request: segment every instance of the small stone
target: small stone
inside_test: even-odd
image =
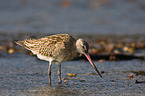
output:
[[[66,83],[66,80],[64,80],[64,83]]]
[[[69,77],[75,77],[77,75],[75,74],[68,73]]]
[[[12,48],[8,50],[9,55],[10,54],[13,54],[14,53],[14,49]]]
[[[101,59],[97,62],[101,63],[105,61],[104,59]]]
[[[133,78],[133,74],[129,74],[131,75],[128,77]]]

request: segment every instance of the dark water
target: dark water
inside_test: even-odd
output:
[[[62,78],[69,78],[69,80],[66,80],[66,83],[58,84],[57,67],[59,67],[55,64],[53,64],[52,69],[52,86],[48,86],[48,77],[47,73],[48,63],[37,59],[33,56],[24,55],[20,54],[14,54],[6,57],[1,57],[0,60],[0,92],[1,96],[28,96],[26,95],[37,96],[44,95],[44,96],[67,95],[71,95],[69,96],[76,95],[83,95],[88,96],[86,95],[93,96],[99,95],[108,96],[116,95],[129,96],[144,96],[145,92],[145,84],[143,83],[136,83],[136,80],[140,81],[144,81],[145,80],[145,76],[141,74],[136,75],[135,71],[136,72],[140,71],[144,71],[145,67],[145,61],[136,60],[115,62],[107,61],[100,63],[99,64],[96,60],[94,62],[100,71],[104,71],[104,73],[102,73],[103,77],[104,78],[100,78],[99,75],[94,74],[95,72],[92,66],[86,61],[73,61],[63,62],[62,65]],[[66,74],[70,73],[77,74],[76,77],[70,77]],[[132,74],[133,74],[133,78],[128,77]]]
[[[145,1],[143,0],[118,0],[120,1],[112,0],[59,0],[42,0],[44,1],[36,0],[1,0],[0,3],[0,32],[15,33],[25,32],[32,33],[41,32],[46,34],[47,32],[48,34],[65,33],[78,34],[82,33],[87,34],[94,34],[98,33],[105,34],[145,34]]]

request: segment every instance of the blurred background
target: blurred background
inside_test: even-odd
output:
[[[14,34],[19,33],[34,33],[53,34],[60,33],[81,34],[114,34],[118,34],[116,35],[125,34],[145,34],[145,1],[143,0],[1,0],[0,3],[0,33],[10,33]]]
[[[136,53],[134,49],[140,49],[142,50],[137,52],[144,55],[145,53],[144,49],[145,47],[145,1],[143,0],[40,0],[15,0],[11,1],[7,0],[1,0],[0,3],[0,50],[4,50],[9,52],[9,49],[14,48],[15,50],[15,45],[14,41],[19,40],[30,38],[38,38],[49,35],[61,33],[68,33],[72,35],[76,38],[82,38],[89,42],[90,48],[89,53],[95,54],[100,52],[115,53],[119,54],[124,52],[124,51],[132,54]],[[12,53],[15,51],[13,49]]]

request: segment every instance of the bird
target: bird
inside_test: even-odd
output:
[[[88,52],[89,48],[89,46],[87,42],[81,38],[77,39],[77,40],[70,35],[68,34],[55,34],[57,35],[52,35],[43,37],[39,39],[33,39],[33,38],[22,40],[24,41],[14,41],[19,45],[25,47],[26,49],[30,51],[35,55],[41,60],[49,61],[48,62],[48,71],[49,85],[51,85],[51,69],[52,63],[57,62],[58,64],[58,75],[59,83],[61,83],[62,82],[61,77],[61,64],[62,62],[71,60],[78,57],[83,54],[84,54],[90,63],[94,68],[95,70],[99,75],[102,79],[102,77],[101,73],[100,73],[95,65],[91,59],[91,58]]]

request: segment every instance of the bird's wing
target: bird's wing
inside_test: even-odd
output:
[[[68,49],[66,48],[68,44],[66,44],[72,42],[70,41],[74,42],[71,40],[75,40],[76,39],[72,38],[73,37],[67,34],[59,34],[57,35],[53,35],[41,38],[37,40],[39,43],[39,54],[52,57],[56,57],[60,55],[61,54],[63,54],[64,50]]]
[[[59,34],[57,35],[53,35],[44,37],[36,40],[37,39],[27,39],[23,41],[17,41],[16,43],[19,45],[23,46],[27,49],[31,51],[32,51],[33,54],[40,54],[46,56],[55,57],[59,55],[63,52],[68,49],[69,51],[68,46],[72,46],[71,45],[69,45],[73,43],[75,39],[71,36],[67,34]]]

